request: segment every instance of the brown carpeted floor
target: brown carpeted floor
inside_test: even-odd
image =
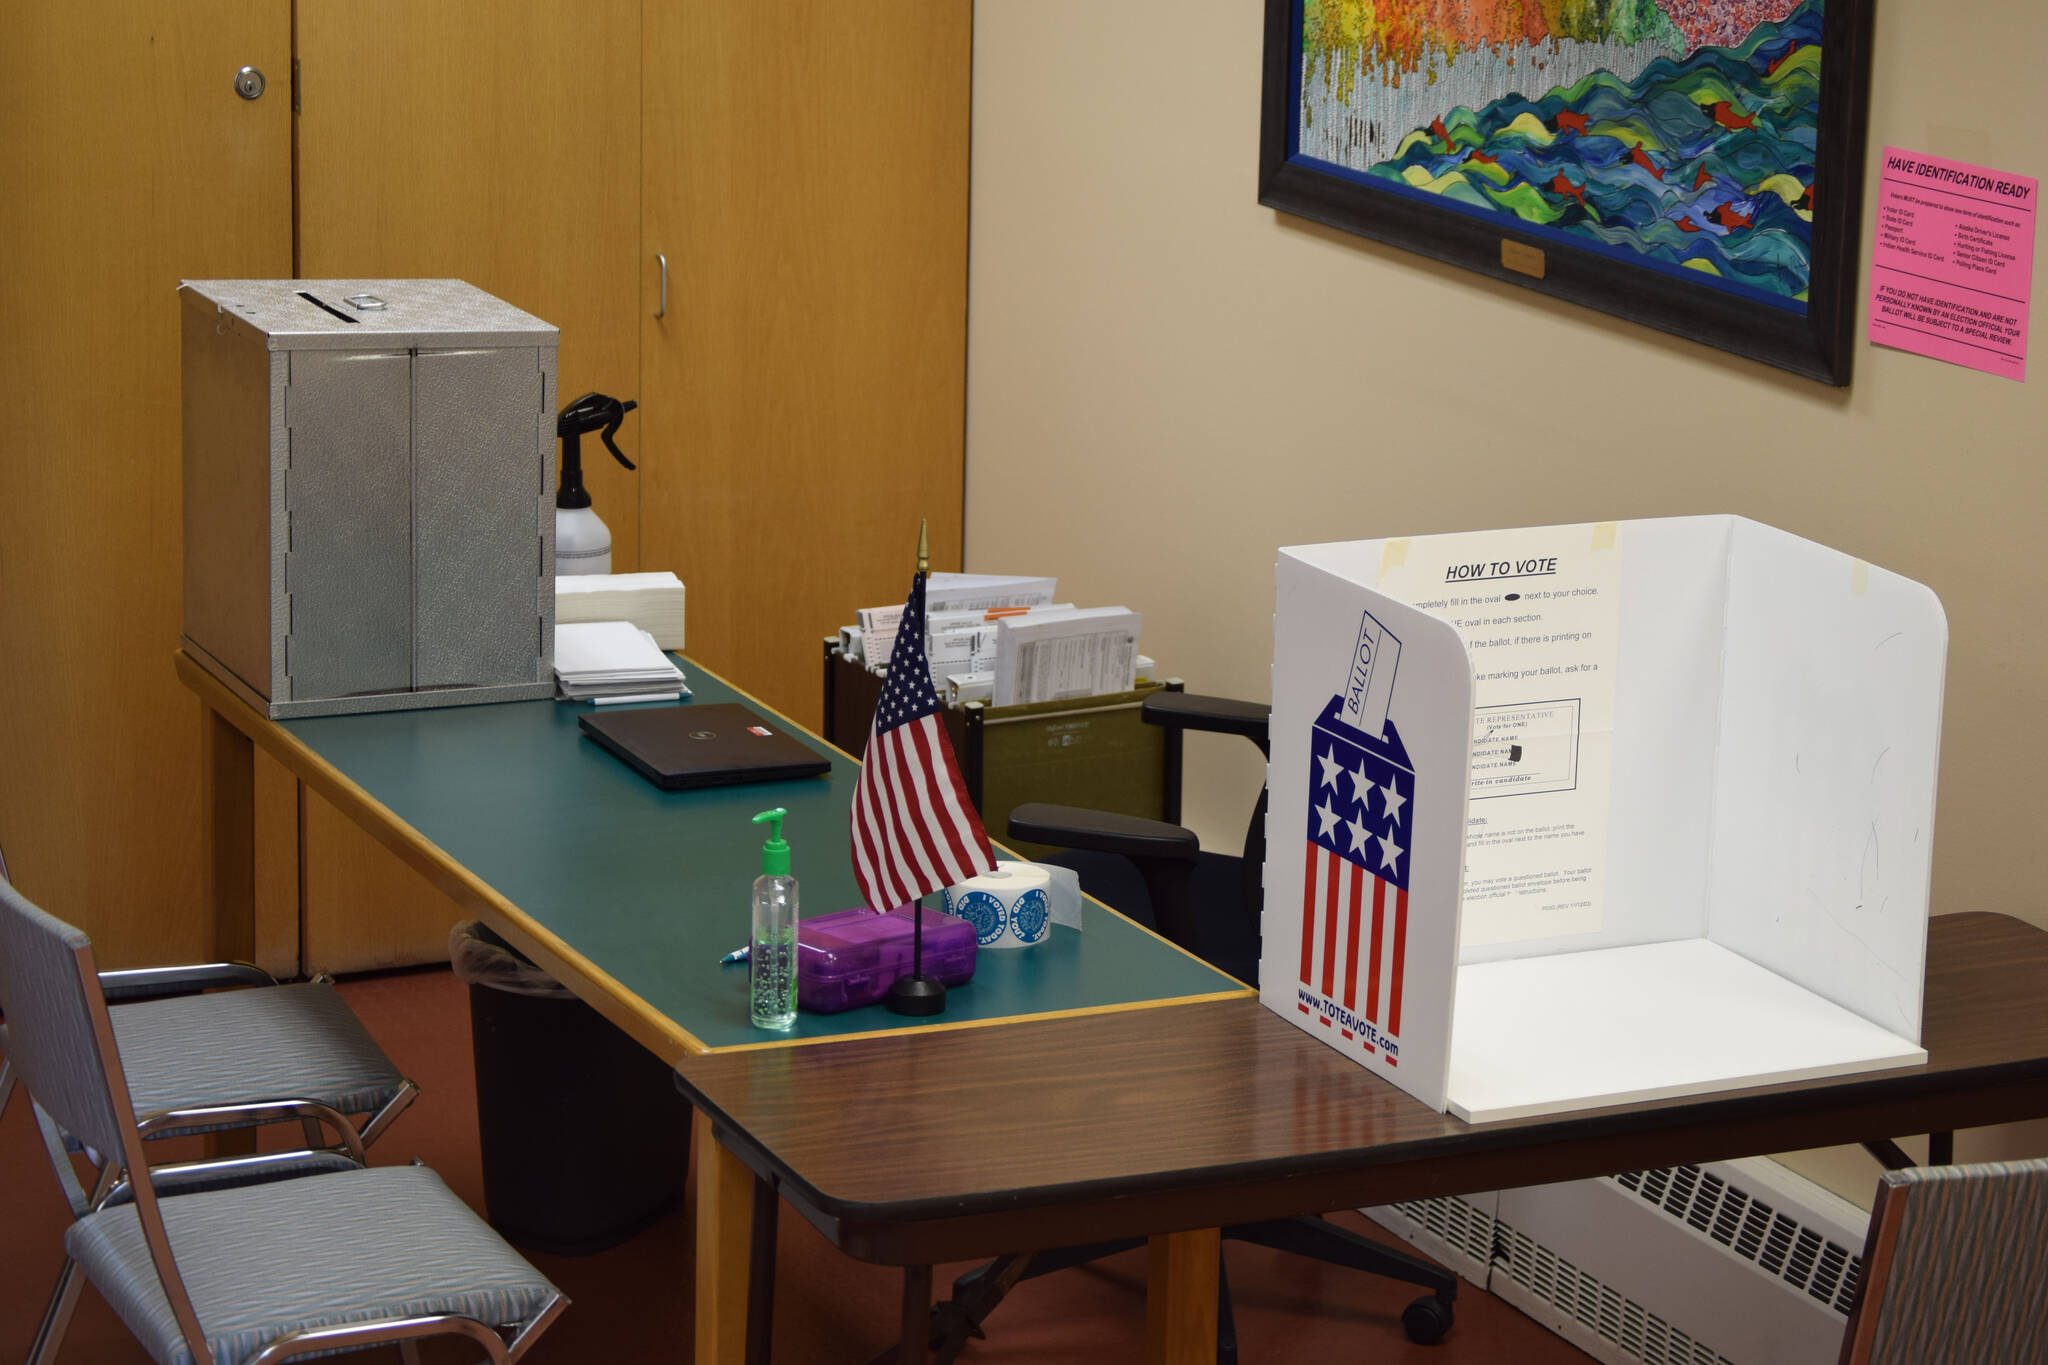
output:
[[[1522,1315],[1469,1286],[1461,1286],[1455,1329],[1442,1345],[1424,1349],[1406,1341],[1397,1317],[1416,1290],[1254,1247],[1232,1244],[1226,1250],[1244,1365],[1307,1359],[1445,1365],[1466,1362],[1566,1365],[1590,1360]],[[344,983],[343,992],[387,1051],[423,1086],[423,1096],[371,1153],[379,1165],[421,1158],[476,1208],[482,1205],[466,991],[444,970],[383,974]],[[534,1362],[685,1362],[690,1356],[692,1252],[686,1209],[679,1209],[624,1245],[587,1258],[530,1256],[575,1302],[527,1359]],[[1017,1362],[1119,1363],[1139,1360],[1143,1351],[1143,1252],[1026,1283],[991,1316],[986,1339],[968,1347],[962,1365],[1013,1365]],[[785,1206],[781,1223],[774,1359],[784,1365],[862,1365],[892,1340],[900,1282],[898,1273],[843,1258]],[[19,1094],[0,1126],[0,1360],[24,1360],[55,1271],[66,1212]],[[85,1290],[61,1356],[68,1365],[145,1365],[147,1358],[96,1292]],[[433,1365],[473,1358],[473,1351],[427,1351]],[[940,1267],[942,1287],[969,1265]],[[398,1359],[395,1350],[363,1359]]]

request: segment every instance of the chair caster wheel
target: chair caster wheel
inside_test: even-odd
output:
[[[1431,1295],[1416,1299],[1403,1310],[1401,1320],[1405,1333],[1412,1342],[1422,1345],[1432,1345],[1440,1342],[1453,1325],[1453,1311],[1450,1303]]]

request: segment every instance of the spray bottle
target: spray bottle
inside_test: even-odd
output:
[[[607,574],[611,572],[611,537],[607,527],[591,508],[591,499],[583,484],[580,445],[581,435],[599,430],[604,447],[628,470],[635,469],[613,440],[626,415],[638,403],[593,392],[580,397],[560,411],[557,430],[562,447],[560,476],[556,501],[556,571],[558,575]]]
[[[777,808],[754,815],[752,823],[770,822],[772,832],[762,849],[762,870],[752,887],[752,916],[749,958],[751,1017],[754,1027],[786,1031],[794,1025],[797,1013],[797,967],[798,881],[790,874],[790,848],[781,835],[786,808]]]

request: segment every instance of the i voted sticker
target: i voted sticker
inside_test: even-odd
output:
[[[1002,936],[1006,919],[1005,907],[997,897],[981,891],[972,891],[959,898],[952,907],[952,913],[974,926],[978,946],[987,946]]]
[[[1011,927],[1016,939],[1028,944],[1036,943],[1046,935],[1050,921],[1049,899],[1043,890],[1033,889],[1018,898],[1011,915]]]

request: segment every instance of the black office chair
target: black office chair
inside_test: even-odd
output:
[[[1194,833],[1176,824],[1033,802],[1013,809],[1007,827],[1012,837],[1069,850],[1049,859],[1076,868],[1087,892],[1241,980],[1256,985],[1259,959],[1267,794],[1262,787],[1239,857],[1202,851]],[[1409,1339],[1422,1345],[1439,1342],[1452,1326],[1457,1277],[1444,1269],[1311,1215],[1228,1226],[1221,1235],[1426,1287],[1430,1292],[1406,1307],[1401,1321]],[[952,1298],[934,1307],[932,1350],[937,1365],[953,1360],[969,1338],[982,1336],[981,1323],[1015,1283],[1142,1245],[1133,1240],[1005,1256],[956,1280]],[[1149,697],[1141,708],[1145,722],[1175,729],[1242,735],[1268,754],[1269,706],[1166,691]],[[1226,1273],[1219,1290],[1218,1361],[1230,1365],[1238,1356]]]

